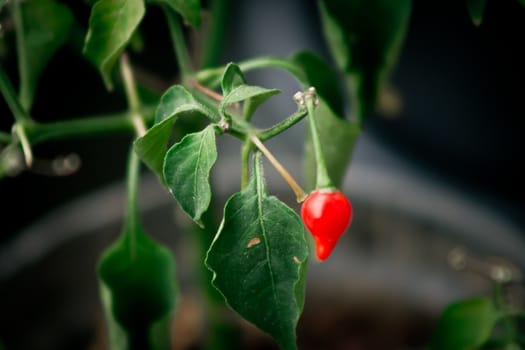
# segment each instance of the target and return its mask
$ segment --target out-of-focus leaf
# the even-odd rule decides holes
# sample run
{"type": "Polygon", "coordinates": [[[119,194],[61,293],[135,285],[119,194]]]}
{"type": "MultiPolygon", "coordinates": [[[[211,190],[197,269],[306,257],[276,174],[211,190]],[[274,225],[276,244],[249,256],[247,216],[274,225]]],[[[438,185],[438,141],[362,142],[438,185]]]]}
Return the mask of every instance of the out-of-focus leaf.
{"type": "MultiPolygon", "coordinates": [[[[159,335],[158,327],[159,323],[167,327],[166,319],[171,313],[175,304],[176,293],[174,260],[169,250],[147,236],[139,225],[128,225],[118,240],[105,251],[100,261],[98,271],[102,286],[101,290],[106,312],[109,316],[108,321],[112,350],[141,349],[168,350],[169,340],[152,342],[151,330],[156,329],[159,335]]],[[[163,332],[167,336],[170,332],[163,332]]]]}
{"type": "Polygon", "coordinates": [[[275,197],[268,195],[264,181],[260,156],[257,153],[254,173],[247,187],[242,191],[233,195],[225,205],[223,222],[207,254],[206,265],[214,274],[212,283],[223,296],[228,304],[244,318],[272,336],[283,350],[296,349],[296,325],[302,311],[304,300],[305,272],[309,250],[302,221],[296,213],[275,197]]]}
{"type": "Polygon", "coordinates": [[[492,302],[486,298],[476,298],[449,304],[442,314],[438,322],[437,327],[432,337],[429,350],[459,350],[476,349],[489,339],[497,319],[497,312],[492,302]]]}
{"type": "Polygon", "coordinates": [[[200,0],[150,0],[153,2],[163,3],[167,5],[180,14],[187,23],[196,28],[199,28],[202,20],[201,15],[201,7],[200,0]]]}
{"type": "Polygon", "coordinates": [[[352,105],[353,113],[361,120],[374,111],[380,89],[387,79],[389,74],[395,63],[408,25],[412,4],[412,0],[400,0],[396,1],[384,0],[318,0],[320,9],[324,33],[335,60],[341,70],[346,74],[350,91],[352,95],[352,105]]]}
{"type": "Polygon", "coordinates": [[[129,42],[132,36],[142,20],[145,12],[144,0],[100,0],[95,3],[92,9],[89,22],[89,29],[86,38],[84,49],[84,53],[88,59],[96,65],[101,73],[107,88],[112,89],[111,71],[121,53],[129,42]]]}
{"type": "Polygon", "coordinates": [[[477,26],[481,25],[483,18],[484,11],[486,6],[486,0],[467,0],[467,6],[472,22],[477,26]]]}
{"type": "Polygon", "coordinates": [[[29,110],[33,102],[34,96],[41,73],[47,65],[54,54],[68,39],[73,21],[73,16],[68,7],[58,1],[48,0],[39,0],[37,1],[27,1],[19,3],[20,11],[20,17],[15,16],[15,21],[21,21],[16,26],[18,60],[20,75],[20,101],[25,110],[29,110]]]}
{"type": "MultiPolygon", "coordinates": [[[[301,69],[306,77],[302,83],[316,88],[320,102],[315,111],[316,121],[323,154],[329,176],[336,187],[340,187],[351,159],[353,148],[360,134],[360,128],[356,122],[345,119],[344,112],[344,106],[336,74],[322,59],[315,55],[307,52],[303,52],[292,56],[291,61],[301,69]]],[[[306,138],[304,154],[304,168],[306,188],[310,190],[316,185],[316,159],[311,138],[308,131],[306,138]]]]}
{"type": "MultiPolygon", "coordinates": [[[[312,52],[304,51],[295,54],[290,58],[291,62],[300,67],[305,74],[305,77],[302,82],[306,85],[314,86],[317,90],[317,94],[324,100],[333,111],[337,117],[344,119],[344,101],[340,84],[341,80],[338,76],[337,72],[320,57],[312,52]]],[[[295,77],[299,79],[302,77],[295,77]]]]}

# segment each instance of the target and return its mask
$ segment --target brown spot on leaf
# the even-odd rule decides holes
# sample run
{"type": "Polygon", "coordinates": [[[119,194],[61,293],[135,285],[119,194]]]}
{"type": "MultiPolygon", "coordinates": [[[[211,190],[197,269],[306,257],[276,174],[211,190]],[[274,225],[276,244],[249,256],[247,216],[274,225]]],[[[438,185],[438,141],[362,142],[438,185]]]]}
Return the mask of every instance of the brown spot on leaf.
{"type": "Polygon", "coordinates": [[[250,248],[261,243],[261,241],[259,237],[253,237],[248,243],[247,248],[250,248]]]}
{"type": "Polygon", "coordinates": [[[293,259],[295,263],[299,264],[302,262],[295,256],[294,255],[293,259]]]}

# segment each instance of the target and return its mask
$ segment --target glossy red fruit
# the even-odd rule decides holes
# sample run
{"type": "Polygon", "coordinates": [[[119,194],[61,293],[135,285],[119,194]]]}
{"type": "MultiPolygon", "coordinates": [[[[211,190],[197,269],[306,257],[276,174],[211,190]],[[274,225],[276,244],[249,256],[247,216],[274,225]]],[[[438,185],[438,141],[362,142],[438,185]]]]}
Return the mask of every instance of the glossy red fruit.
{"type": "Polygon", "coordinates": [[[326,190],[314,190],[306,199],[302,204],[301,213],[302,219],[305,225],[312,235],[315,241],[317,257],[322,261],[328,258],[336,244],[338,240],[347,229],[352,219],[352,207],[350,201],[340,191],[326,190]]]}

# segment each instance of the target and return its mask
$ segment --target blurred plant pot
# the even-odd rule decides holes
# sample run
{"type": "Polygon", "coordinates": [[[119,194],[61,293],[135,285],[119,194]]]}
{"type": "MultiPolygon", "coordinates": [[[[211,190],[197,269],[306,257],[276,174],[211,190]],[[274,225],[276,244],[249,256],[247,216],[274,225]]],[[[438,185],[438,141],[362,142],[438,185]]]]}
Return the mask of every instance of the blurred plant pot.
{"type": "MultiPolygon", "coordinates": [[[[521,272],[525,266],[525,239],[516,228],[495,213],[451,191],[412,175],[363,166],[358,163],[353,166],[344,187],[352,199],[355,215],[350,231],[344,236],[329,261],[320,265],[312,254],[305,310],[298,328],[298,341],[300,349],[381,349],[422,348],[427,342],[440,310],[450,301],[469,296],[490,293],[493,280],[499,278],[521,281],[521,272]]],[[[113,241],[120,230],[124,203],[124,185],[117,184],[69,204],[62,209],[52,213],[20,234],[12,243],[0,248],[0,337],[8,349],[103,349],[103,325],[95,270],[97,259],[104,248],[113,241]]],[[[192,238],[181,233],[188,220],[179,212],[170,195],[161,188],[156,178],[147,175],[142,182],[140,196],[142,219],[148,231],[175,251],[181,292],[174,330],[174,349],[201,349],[201,337],[205,332],[205,313],[199,293],[194,292],[196,283],[192,238]]],[[[241,339],[240,348],[271,349],[275,347],[269,338],[231,314],[241,339]]],[[[235,166],[223,159],[214,173],[221,183],[218,203],[222,204],[238,188],[237,178],[229,173],[235,166]]],[[[283,182],[268,170],[267,179],[272,193],[279,193],[280,198],[293,198],[287,188],[275,188],[283,182]]],[[[297,163],[291,158],[286,164],[297,163]]],[[[297,210],[298,204],[290,203],[297,210]]]]}

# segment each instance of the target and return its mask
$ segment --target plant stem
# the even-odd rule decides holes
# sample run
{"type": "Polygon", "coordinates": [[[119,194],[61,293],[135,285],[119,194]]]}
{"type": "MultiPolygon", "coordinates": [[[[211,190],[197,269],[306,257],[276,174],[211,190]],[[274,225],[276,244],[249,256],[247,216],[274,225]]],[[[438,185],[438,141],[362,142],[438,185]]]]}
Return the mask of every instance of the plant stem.
{"type": "Polygon", "coordinates": [[[18,66],[20,82],[19,97],[20,103],[23,107],[24,110],[29,110],[31,103],[31,99],[28,82],[27,61],[27,54],[25,51],[25,38],[22,14],[20,7],[20,1],[11,1],[11,11],[15,27],[16,39],[16,47],[18,60],[18,66]]]}
{"type": "Polygon", "coordinates": [[[32,121],[21,104],[17,96],[9,79],[2,68],[0,66],[0,89],[15,119],[15,123],[13,126],[13,130],[16,134],[22,146],[25,162],[27,167],[31,167],[33,160],[33,156],[30,143],[29,142],[26,131],[26,125],[32,121]]]}
{"type": "Polygon", "coordinates": [[[217,101],[221,101],[224,97],[222,95],[202,85],[198,82],[194,80],[190,82],[191,86],[217,101]]]}
{"type": "Polygon", "coordinates": [[[250,155],[253,148],[252,143],[252,142],[248,137],[244,142],[241,151],[241,189],[244,189],[247,185],[249,181],[249,171],[250,155]]]}
{"type": "MultiPolygon", "coordinates": [[[[255,69],[270,68],[275,68],[284,70],[288,72],[301,82],[307,81],[304,75],[304,72],[288,60],[278,57],[268,56],[266,57],[258,57],[240,62],[238,65],[243,72],[251,71],[255,69]]],[[[212,87],[220,85],[220,80],[226,66],[220,66],[222,67],[213,68],[200,71],[196,75],[196,79],[200,82],[212,87]]]]}
{"type": "Polygon", "coordinates": [[[129,116],[138,136],[143,136],[146,132],[146,127],[143,118],[141,114],[141,103],[137,91],[135,81],[128,57],[124,52],[120,58],[120,62],[121,74],[123,78],[125,90],[126,95],[130,112],[130,116],[129,116]]]}
{"type": "MultiPolygon", "coordinates": [[[[135,131],[135,126],[130,122],[129,111],[124,113],[101,115],[48,123],[43,124],[32,122],[25,125],[28,138],[32,145],[49,140],[58,140],[71,138],[81,136],[89,136],[107,134],[112,134],[118,132],[125,132],[127,133],[135,131]]],[[[141,108],[141,114],[144,115],[144,121],[149,124],[153,120],[154,116],[153,112],[154,110],[152,106],[145,106],[141,108]]]]}
{"type": "Polygon", "coordinates": [[[265,141],[278,135],[291,127],[296,124],[307,116],[307,109],[302,108],[290,116],[280,122],[269,128],[263,130],[259,132],[259,138],[261,141],[265,141]]]}
{"type": "Polygon", "coordinates": [[[317,166],[316,171],[316,189],[323,189],[332,188],[333,186],[332,182],[328,173],[321,144],[314,112],[315,106],[315,96],[305,95],[305,99],[308,115],[309,127],[313,144],[315,157],[317,166]]]}
{"type": "Polygon", "coordinates": [[[284,179],[295,193],[297,202],[300,203],[306,199],[307,195],[303,189],[302,189],[291,175],[285,168],[273,155],[255,135],[251,135],[249,139],[265,156],[279,173],[284,179]]]}
{"type": "Polygon", "coordinates": [[[175,55],[180,69],[181,79],[184,83],[193,75],[193,71],[187,49],[180,21],[175,12],[170,8],[166,6],[162,6],[167,20],[174,49],[175,55]]]}
{"type": "MultiPolygon", "coordinates": [[[[0,88],[1,92],[5,99],[11,112],[12,112],[16,122],[21,123],[31,120],[29,116],[24,108],[20,102],[10,81],[7,75],[0,65],[0,88]]],[[[17,0],[12,2],[17,3],[17,0]]]]}
{"type": "Polygon", "coordinates": [[[127,169],[127,199],[126,222],[127,227],[125,231],[129,236],[131,251],[133,255],[136,241],[136,234],[138,233],[139,227],[138,214],[139,216],[137,201],[137,197],[140,168],[140,159],[131,146],[130,148],[127,169]]]}

